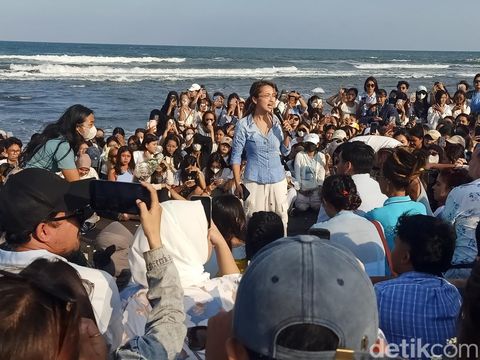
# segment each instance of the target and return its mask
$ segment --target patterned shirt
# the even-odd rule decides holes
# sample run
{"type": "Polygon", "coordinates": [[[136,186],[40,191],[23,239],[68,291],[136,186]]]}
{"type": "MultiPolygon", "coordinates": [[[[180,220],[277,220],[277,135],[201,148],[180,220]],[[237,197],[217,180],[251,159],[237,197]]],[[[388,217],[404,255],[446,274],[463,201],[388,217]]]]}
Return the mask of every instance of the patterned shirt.
{"type": "Polygon", "coordinates": [[[404,339],[407,343],[411,343],[411,339],[421,339],[422,344],[437,344],[446,345],[446,340],[456,336],[456,326],[461,304],[461,297],[456,287],[444,279],[434,275],[412,271],[403,274],[392,280],[376,283],[375,288],[379,313],[380,327],[384,333],[388,342],[399,345],[404,339]]]}
{"type": "Polygon", "coordinates": [[[470,263],[474,261],[477,254],[477,248],[475,234],[475,230],[480,218],[480,178],[469,183],[454,188],[449,194],[446,201],[445,207],[442,213],[442,218],[454,226],[456,233],[456,246],[452,261],[452,264],[459,264],[470,263]]]}

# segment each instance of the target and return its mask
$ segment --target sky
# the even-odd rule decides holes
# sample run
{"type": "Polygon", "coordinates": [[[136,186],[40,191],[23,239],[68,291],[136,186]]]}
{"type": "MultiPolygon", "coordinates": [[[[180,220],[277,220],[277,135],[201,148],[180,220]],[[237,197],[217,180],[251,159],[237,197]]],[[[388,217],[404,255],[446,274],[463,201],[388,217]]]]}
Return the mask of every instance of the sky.
{"type": "Polygon", "coordinates": [[[247,0],[239,1],[203,0],[129,0],[2,0],[0,16],[0,40],[9,41],[65,42],[86,43],[205,46],[341,49],[480,51],[476,18],[480,12],[480,0],[451,1],[439,0],[406,0],[402,1],[356,0],[331,1],[298,0],[247,0]]]}

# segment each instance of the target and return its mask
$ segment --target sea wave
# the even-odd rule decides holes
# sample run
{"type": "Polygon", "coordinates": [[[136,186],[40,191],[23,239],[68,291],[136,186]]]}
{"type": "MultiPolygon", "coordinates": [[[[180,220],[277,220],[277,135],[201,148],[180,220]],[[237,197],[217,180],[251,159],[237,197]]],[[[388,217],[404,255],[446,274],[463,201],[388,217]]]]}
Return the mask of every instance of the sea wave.
{"type": "MultiPolygon", "coordinates": [[[[333,71],[322,68],[304,69],[293,66],[279,67],[243,68],[163,68],[98,66],[80,66],[53,64],[10,64],[9,68],[0,70],[0,79],[19,80],[70,80],[131,82],[149,80],[161,80],[176,81],[188,79],[227,79],[274,78],[335,78],[361,76],[368,76],[373,73],[369,70],[337,70],[333,71]]],[[[406,73],[400,70],[397,74],[393,74],[388,71],[378,71],[374,74],[379,77],[396,75],[407,78],[428,78],[438,74],[433,74],[427,71],[406,73]]]]}
{"type": "Polygon", "coordinates": [[[181,63],[186,61],[186,58],[172,57],[129,57],[107,56],[84,56],[62,55],[0,55],[0,60],[5,60],[10,61],[15,60],[61,64],[119,64],[142,63],[160,63],[164,62],[169,63],[181,63]]]}
{"type": "Polygon", "coordinates": [[[395,64],[387,63],[389,64],[379,63],[378,64],[372,63],[365,63],[361,64],[354,64],[353,66],[358,69],[372,70],[376,70],[381,69],[379,70],[394,69],[448,69],[451,65],[437,64],[395,64]]]}

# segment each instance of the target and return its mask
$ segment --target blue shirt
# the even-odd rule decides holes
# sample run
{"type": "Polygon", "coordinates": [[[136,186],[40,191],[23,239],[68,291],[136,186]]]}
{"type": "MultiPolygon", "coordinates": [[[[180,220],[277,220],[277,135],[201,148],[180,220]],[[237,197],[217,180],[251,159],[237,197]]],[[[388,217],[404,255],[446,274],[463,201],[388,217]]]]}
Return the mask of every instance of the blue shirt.
{"type": "MultiPolygon", "coordinates": [[[[400,344],[404,338],[407,344],[411,344],[410,339],[422,339],[421,344],[437,344],[446,345],[446,341],[456,335],[456,326],[461,304],[461,297],[457,289],[445,279],[434,275],[412,271],[402,274],[395,279],[377,283],[375,289],[379,314],[379,326],[384,333],[388,342],[395,344],[400,344]]],[[[438,351],[442,350],[433,348],[438,351]]]]}
{"type": "Polygon", "coordinates": [[[480,91],[474,91],[471,98],[470,103],[471,113],[480,113],[480,91]]]}
{"type": "Polygon", "coordinates": [[[383,207],[374,209],[368,212],[366,215],[367,219],[379,221],[384,229],[385,237],[391,251],[394,246],[395,233],[398,220],[404,214],[412,215],[417,214],[427,215],[426,208],[422,203],[412,201],[409,196],[398,196],[394,197],[391,197],[386,200],[383,207]]]}
{"type": "Polygon", "coordinates": [[[244,176],[245,180],[252,181],[261,184],[273,184],[282,181],[285,177],[285,171],[280,158],[281,153],[285,155],[290,151],[290,147],[287,148],[283,143],[284,138],[282,128],[279,120],[273,116],[273,124],[267,135],[262,134],[253,119],[252,114],[238,122],[236,127],[232,145],[231,164],[235,164],[240,165],[242,153],[245,149],[247,162],[244,176]]]}
{"type": "Polygon", "coordinates": [[[42,168],[54,172],[58,172],[64,169],[76,169],[75,158],[74,153],[68,141],[61,139],[51,139],[46,142],[32,157],[26,164],[25,168],[42,168]]]}

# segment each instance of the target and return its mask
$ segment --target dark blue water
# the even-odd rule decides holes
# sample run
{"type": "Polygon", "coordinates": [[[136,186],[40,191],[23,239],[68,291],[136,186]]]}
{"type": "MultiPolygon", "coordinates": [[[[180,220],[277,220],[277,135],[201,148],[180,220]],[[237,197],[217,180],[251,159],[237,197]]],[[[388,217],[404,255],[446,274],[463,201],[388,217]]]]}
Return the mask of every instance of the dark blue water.
{"type": "Polygon", "coordinates": [[[98,127],[109,129],[120,125],[128,131],[145,126],[150,110],[161,105],[169,90],[184,91],[194,82],[205,85],[210,94],[219,89],[227,94],[234,91],[245,97],[252,82],[256,79],[273,79],[280,89],[297,89],[307,97],[320,90],[325,92],[324,97],[329,96],[343,86],[355,86],[361,89],[366,77],[372,75],[378,78],[381,88],[392,89],[400,79],[407,79],[413,87],[420,85],[431,87],[434,81],[443,81],[451,90],[461,78],[470,81],[480,69],[480,52],[440,52],[274,49],[188,47],[78,44],[0,42],[0,129],[4,129],[25,140],[43,127],[45,123],[56,120],[67,107],[75,103],[81,103],[95,110],[98,127]]]}

